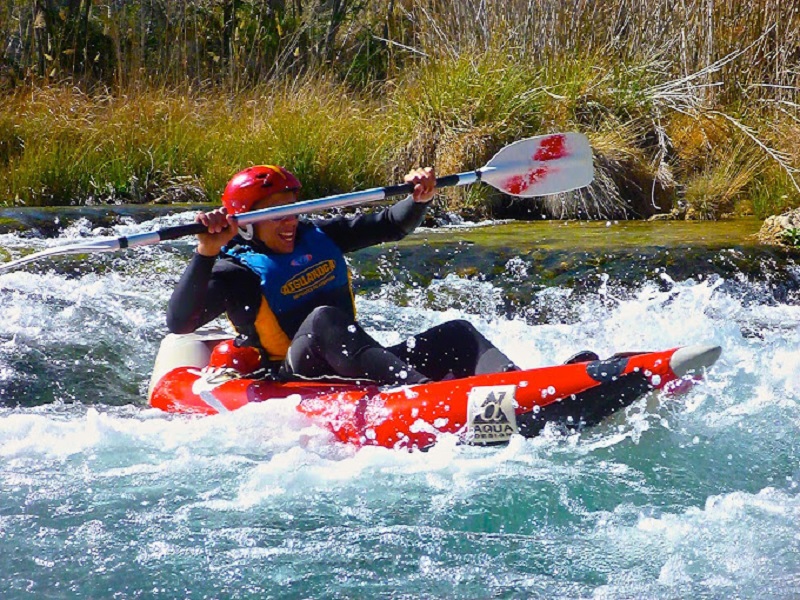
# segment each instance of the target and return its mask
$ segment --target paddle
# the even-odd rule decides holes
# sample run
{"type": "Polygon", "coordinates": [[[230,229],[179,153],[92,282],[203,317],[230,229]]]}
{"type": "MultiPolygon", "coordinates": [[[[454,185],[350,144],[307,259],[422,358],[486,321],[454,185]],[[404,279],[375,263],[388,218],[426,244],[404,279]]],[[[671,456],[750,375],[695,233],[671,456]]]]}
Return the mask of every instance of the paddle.
{"type": "MultiPolygon", "coordinates": [[[[462,186],[481,181],[511,195],[519,197],[533,197],[565,192],[586,186],[593,181],[592,152],[587,138],[578,132],[533,137],[515,142],[503,148],[483,167],[476,170],[437,178],[435,187],[462,186]]],[[[414,184],[408,183],[341,194],[243,213],[236,216],[237,226],[246,225],[260,221],[379,201],[389,197],[412,193],[414,184]]],[[[109,251],[153,244],[203,232],[207,229],[200,222],[160,229],[156,231],[47,249],[0,265],[0,273],[46,257],[64,254],[78,254],[109,251]]]]}

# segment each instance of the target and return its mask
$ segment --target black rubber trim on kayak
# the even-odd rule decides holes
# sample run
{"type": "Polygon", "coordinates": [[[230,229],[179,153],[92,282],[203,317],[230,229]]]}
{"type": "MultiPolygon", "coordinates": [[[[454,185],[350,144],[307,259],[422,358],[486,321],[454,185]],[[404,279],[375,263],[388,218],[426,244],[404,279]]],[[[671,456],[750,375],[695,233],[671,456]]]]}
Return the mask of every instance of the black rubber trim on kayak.
{"type": "Polygon", "coordinates": [[[628,357],[614,357],[607,359],[594,361],[589,363],[586,368],[587,374],[593,379],[598,382],[605,383],[613,381],[623,373],[628,362],[628,357]]]}
{"type": "Polygon", "coordinates": [[[596,425],[611,414],[628,406],[653,388],[643,373],[632,373],[618,377],[616,380],[600,384],[583,392],[548,405],[539,410],[517,415],[519,433],[525,437],[533,437],[539,434],[548,422],[577,431],[596,425]]]}
{"type": "Polygon", "coordinates": [[[129,241],[127,237],[121,237],[117,239],[119,244],[119,249],[126,249],[128,246],[129,241]]]}

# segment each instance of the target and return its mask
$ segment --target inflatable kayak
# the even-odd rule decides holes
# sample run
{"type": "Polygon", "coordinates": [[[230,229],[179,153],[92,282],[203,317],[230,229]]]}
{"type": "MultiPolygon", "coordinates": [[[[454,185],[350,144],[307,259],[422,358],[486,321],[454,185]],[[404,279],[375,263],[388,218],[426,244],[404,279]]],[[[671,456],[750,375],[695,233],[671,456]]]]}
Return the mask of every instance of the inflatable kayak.
{"type": "Polygon", "coordinates": [[[213,414],[235,410],[250,403],[290,397],[297,400],[297,409],[345,443],[410,449],[430,447],[441,434],[458,434],[465,443],[485,445],[507,442],[512,435],[535,436],[550,422],[577,429],[595,424],[654,389],[676,392],[683,391],[720,357],[721,347],[696,345],[653,352],[626,352],[601,360],[592,360],[505,373],[489,374],[394,388],[320,381],[282,382],[258,378],[242,373],[251,370],[236,359],[222,367],[212,356],[231,348],[229,334],[197,333],[186,335],[168,335],[162,343],[152,377],[149,396],[151,406],[173,413],[213,414]]]}

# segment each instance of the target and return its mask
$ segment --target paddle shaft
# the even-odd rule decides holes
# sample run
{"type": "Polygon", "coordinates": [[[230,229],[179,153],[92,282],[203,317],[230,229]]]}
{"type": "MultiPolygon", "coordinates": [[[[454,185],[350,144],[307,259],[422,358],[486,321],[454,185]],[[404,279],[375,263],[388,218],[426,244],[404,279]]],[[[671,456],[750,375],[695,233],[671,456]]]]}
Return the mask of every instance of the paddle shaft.
{"type": "MultiPolygon", "coordinates": [[[[235,216],[237,225],[245,225],[269,219],[279,219],[304,213],[309,213],[379,201],[395,196],[412,193],[414,188],[413,182],[341,194],[243,213],[235,216]]],[[[121,249],[154,244],[162,241],[175,239],[206,232],[208,228],[199,222],[160,229],[156,231],[116,238],[119,245],[113,249],[121,249]]],[[[481,179],[481,169],[437,178],[435,184],[437,188],[471,184],[481,179]]]]}

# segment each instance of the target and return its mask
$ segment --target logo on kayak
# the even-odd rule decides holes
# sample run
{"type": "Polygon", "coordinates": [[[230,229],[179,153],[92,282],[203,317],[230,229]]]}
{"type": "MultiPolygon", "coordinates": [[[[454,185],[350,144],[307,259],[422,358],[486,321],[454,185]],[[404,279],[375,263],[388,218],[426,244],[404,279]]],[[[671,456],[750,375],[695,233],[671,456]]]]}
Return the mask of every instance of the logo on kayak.
{"type": "Polygon", "coordinates": [[[494,444],[507,442],[513,434],[518,432],[515,410],[514,410],[516,386],[512,385],[476,387],[470,391],[468,401],[466,441],[473,444],[480,445],[494,444]]]}
{"type": "Polygon", "coordinates": [[[300,267],[298,266],[303,266],[309,263],[314,257],[310,254],[306,254],[295,258],[290,262],[291,266],[300,267]]]}
{"type": "Polygon", "coordinates": [[[191,391],[196,395],[203,400],[206,404],[215,409],[220,413],[228,411],[228,408],[218,399],[214,396],[213,391],[222,384],[232,380],[241,378],[241,374],[234,369],[227,368],[205,367],[201,369],[187,369],[188,373],[198,377],[192,384],[191,391]]]}
{"type": "Polygon", "coordinates": [[[328,283],[334,279],[335,261],[330,259],[318,263],[304,270],[285,283],[281,288],[281,293],[286,296],[291,295],[296,299],[317,289],[328,283]]]}

